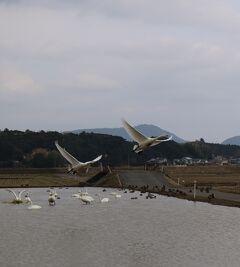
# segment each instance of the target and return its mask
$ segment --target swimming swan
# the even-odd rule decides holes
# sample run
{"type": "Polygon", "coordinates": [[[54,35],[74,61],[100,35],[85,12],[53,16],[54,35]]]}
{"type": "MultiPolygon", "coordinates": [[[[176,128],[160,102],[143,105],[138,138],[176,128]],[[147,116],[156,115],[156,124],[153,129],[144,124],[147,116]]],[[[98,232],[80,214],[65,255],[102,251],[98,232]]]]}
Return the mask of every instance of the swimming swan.
{"type": "Polygon", "coordinates": [[[117,192],[112,192],[109,194],[115,196],[115,198],[121,198],[121,195],[116,193],[117,192]]]}
{"type": "Polygon", "coordinates": [[[93,164],[98,161],[102,158],[102,155],[99,156],[93,160],[92,161],[82,162],[79,161],[75,158],[63,148],[58,144],[58,141],[55,141],[55,144],[57,148],[60,153],[71,165],[68,170],[68,173],[70,173],[74,174],[80,169],[86,168],[88,172],[89,165],[93,164]]]}
{"type": "Polygon", "coordinates": [[[49,206],[55,206],[56,204],[56,198],[53,192],[50,192],[49,195],[48,200],[49,206]]]}
{"type": "Polygon", "coordinates": [[[133,147],[133,151],[139,154],[149,147],[151,147],[159,144],[162,142],[164,142],[172,140],[172,136],[169,137],[168,135],[161,135],[158,137],[147,137],[145,136],[137,130],[126,121],[123,118],[122,121],[124,127],[127,132],[135,142],[139,143],[133,147]]]}
{"type": "Polygon", "coordinates": [[[79,199],[86,204],[89,204],[94,201],[94,198],[90,196],[87,192],[79,192],[79,199]]]}
{"type": "Polygon", "coordinates": [[[101,198],[99,194],[97,194],[97,195],[99,199],[100,204],[101,203],[105,203],[109,202],[109,198],[104,197],[106,198],[101,198]]]}
{"type": "Polygon", "coordinates": [[[31,196],[26,196],[25,199],[28,204],[30,204],[30,206],[28,206],[28,209],[33,210],[37,209],[41,209],[42,207],[38,205],[33,205],[32,201],[30,197],[31,196]]]}

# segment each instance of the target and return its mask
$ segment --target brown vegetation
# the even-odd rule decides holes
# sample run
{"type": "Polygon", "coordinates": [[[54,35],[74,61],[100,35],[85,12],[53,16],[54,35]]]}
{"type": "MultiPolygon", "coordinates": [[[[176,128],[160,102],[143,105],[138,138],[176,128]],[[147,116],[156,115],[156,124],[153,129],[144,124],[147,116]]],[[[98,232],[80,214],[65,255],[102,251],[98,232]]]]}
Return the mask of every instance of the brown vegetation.
{"type": "Polygon", "coordinates": [[[240,166],[233,166],[229,165],[225,166],[215,165],[208,166],[197,166],[175,167],[164,167],[164,171],[165,175],[176,183],[178,183],[178,178],[181,185],[188,186],[192,186],[195,179],[198,185],[205,186],[229,186],[234,187],[239,186],[240,182],[240,166]]]}
{"type": "Polygon", "coordinates": [[[68,186],[78,186],[80,182],[84,180],[85,176],[74,176],[66,175],[66,172],[62,169],[0,169],[0,188],[29,187],[48,187],[53,186],[57,187],[68,186]]]}
{"type": "Polygon", "coordinates": [[[14,169],[16,168],[8,169],[0,169],[0,188],[5,188],[28,187],[74,187],[83,185],[87,185],[86,182],[88,179],[95,175],[99,172],[99,168],[92,167],[87,174],[85,169],[80,172],[76,175],[71,175],[66,173],[66,168],[52,168],[48,169],[34,168],[24,168],[14,169]]]}

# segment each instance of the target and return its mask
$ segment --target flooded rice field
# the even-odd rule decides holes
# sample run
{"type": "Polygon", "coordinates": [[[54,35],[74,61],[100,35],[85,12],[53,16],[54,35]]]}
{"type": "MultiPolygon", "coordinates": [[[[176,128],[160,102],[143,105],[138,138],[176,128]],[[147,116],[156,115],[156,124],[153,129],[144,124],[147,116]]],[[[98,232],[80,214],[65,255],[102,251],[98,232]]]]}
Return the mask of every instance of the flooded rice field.
{"type": "Polygon", "coordinates": [[[29,189],[33,203],[43,207],[38,210],[27,210],[28,204],[13,205],[6,202],[12,199],[12,195],[4,189],[0,190],[0,267],[24,266],[45,267],[63,267],[82,266],[97,267],[112,266],[117,267],[140,266],[200,266],[239,266],[240,226],[240,209],[220,206],[215,206],[205,203],[194,203],[189,201],[159,196],[155,199],[146,199],[145,195],[140,196],[139,192],[131,193],[124,193],[115,189],[108,189],[104,193],[101,188],[87,188],[88,193],[97,200],[89,205],[84,204],[78,199],[72,197],[73,194],[78,192],[78,188],[56,189],[60,197],[53,208],[48,205],[48,195],[47,188],[40,189],[29,189]],[[103,197],[111,198],[107,204],[98,202],[97,192],[103,197]],[[123,196],[117,199],[112,193],[114,191],[123,196]]]}

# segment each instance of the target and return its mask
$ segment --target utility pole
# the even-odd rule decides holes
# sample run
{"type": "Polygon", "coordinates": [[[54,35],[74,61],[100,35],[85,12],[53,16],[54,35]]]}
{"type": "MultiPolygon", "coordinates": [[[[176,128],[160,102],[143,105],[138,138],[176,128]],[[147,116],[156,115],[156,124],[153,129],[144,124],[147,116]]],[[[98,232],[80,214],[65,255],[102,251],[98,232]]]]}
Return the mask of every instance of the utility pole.
{"type": "Polygon", "coordinates": [[[194,186],[193,191],[194,201],[196,197],[196,186],[197,182],[198,181],[194,180],[194,186]]]}
{"type": "Polygon", "coordinates": [[[112,172],[112,171],[109,165],[107,165],[107,167],[109,171],[110,175],[112,172]]]}
{"type": "Polygon", "coordinates": [[[100,168],[102,172],[103,170],[103,165],[101,161],[100,163],[100,168]]]}
{"type": "Polygon", "coordinates": [[[119,174],[117,174],[117,179],[119,184],[122,189],[123,187],[123,186],[119,176],[119,174]]]}

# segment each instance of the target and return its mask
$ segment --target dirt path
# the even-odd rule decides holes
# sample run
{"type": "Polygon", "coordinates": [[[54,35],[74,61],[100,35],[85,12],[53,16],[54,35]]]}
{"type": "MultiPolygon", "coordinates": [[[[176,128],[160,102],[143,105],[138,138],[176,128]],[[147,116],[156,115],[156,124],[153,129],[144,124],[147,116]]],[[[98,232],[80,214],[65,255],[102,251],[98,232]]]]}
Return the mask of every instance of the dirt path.
{"type": "Polygon", "coordinates": [[[151,187],[156,186],[161,187],[164,185],[167,187],[172,187],[172,186],[163,176],[160,171],[153,171],[133,170],[122,170],[124,171],[119,171],[119,175],[124,184],[128,186],[131,185],[135,185],[139,187],[149,185],[149,187],[151,187]]]}

